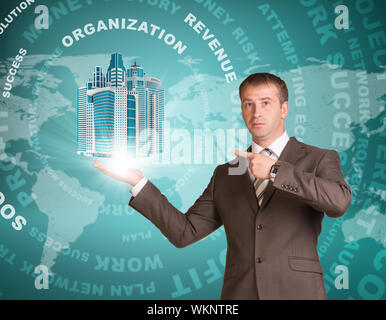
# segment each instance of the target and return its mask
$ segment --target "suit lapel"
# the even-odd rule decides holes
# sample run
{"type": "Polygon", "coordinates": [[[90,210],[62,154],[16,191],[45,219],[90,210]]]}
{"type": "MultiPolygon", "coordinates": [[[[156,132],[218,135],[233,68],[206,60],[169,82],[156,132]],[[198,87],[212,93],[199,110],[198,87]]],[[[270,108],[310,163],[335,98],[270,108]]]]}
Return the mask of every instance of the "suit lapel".
{"type": "MultiPolygon", "coordinates": [[[[241,192],[246,198],[253,213],[256,214],[258,211],[258,206],[254,188],[253,183],[250,178],[249,172],[247,169],[244,174],[240,175],[239,183],[238,187],[240,188],[241,192]]],[[[304,147],[299,143],[295,137],[291,137],[282,152],[278,160],[288,162],[294,164],[296,163],[298,159],[302,157],[304,153],[304,147]]],[[[265,192],[260,210],[264,208],[267,204],[274,194],[277,189],[273,187],[273,183],[270,181],[265,192]]],[[[250,145],[247,150],[248,152],[252,152],[252,146],[250,145]]],[[[239,161],[248,161],[243,158],[239,158],[239,161]]],[[[248,167],[248,164],[245,165],[248,167]]]]}

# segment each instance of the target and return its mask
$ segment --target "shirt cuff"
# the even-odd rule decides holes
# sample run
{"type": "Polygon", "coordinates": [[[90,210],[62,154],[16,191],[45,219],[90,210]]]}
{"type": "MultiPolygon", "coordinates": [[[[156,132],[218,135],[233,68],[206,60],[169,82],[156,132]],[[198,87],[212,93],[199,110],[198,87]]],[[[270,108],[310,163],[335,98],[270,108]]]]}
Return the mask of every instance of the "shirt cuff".
{"type": "Polygon", "coordinates": [[[143,177],[141,180],[130,189],[130,192],[134,198],[139,192],[140,192],[148,180],[147,178],[143,177]]]}

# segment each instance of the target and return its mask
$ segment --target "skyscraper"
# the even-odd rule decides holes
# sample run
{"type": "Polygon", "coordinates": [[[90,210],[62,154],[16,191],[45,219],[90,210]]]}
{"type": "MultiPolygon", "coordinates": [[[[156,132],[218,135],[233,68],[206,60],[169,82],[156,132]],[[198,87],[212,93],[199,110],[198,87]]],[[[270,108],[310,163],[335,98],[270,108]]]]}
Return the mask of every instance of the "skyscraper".
{"type": "Polygon", "coordinates": [[[143,68],[135,63],[126,69],[124,66],[121,54],[115,53],[111,55],[110,63],[105,76],[100,66],[96,66],[86,86],[78,88],[77,93],[77,153],[92,156],[110,157],[115,154],[128,154],[134,157],[148,156],[163,152],[164,96],[164,91],[161,86],[161,81],[154,77],[146,75],[143,68]]]}
{"type": "Polygon", "coordinates": [[[86,144],[87,140],[86,134],[87,120],[86,110],[87,106],[87,88],[84,86],[77,89],[77,145],[78,153],[86,153],[87,148],[86,144]]]}
{"type": "Polygon", "coordinates": [[[111,55],[110,64],[107,71],[107,82],[113,87],[126,86],[126,70],[123,64],[123,62],[121,54],[115,53],[111,55]]]}
{"type": "Polygon", "coordinates": [[[163,152],[163,134],[164,112],[164,91],[161,87],[161,81],[154,77],[146,76],[142,67],[136,64],[136,62],[127,69],[128,78],[127,83],[129,92],[136,100],[136,107],[137,121],[135,126],[128,126],[136,129],[135,134],[137,138],[136,145],[136,154],[144,156],[163,152]]]}

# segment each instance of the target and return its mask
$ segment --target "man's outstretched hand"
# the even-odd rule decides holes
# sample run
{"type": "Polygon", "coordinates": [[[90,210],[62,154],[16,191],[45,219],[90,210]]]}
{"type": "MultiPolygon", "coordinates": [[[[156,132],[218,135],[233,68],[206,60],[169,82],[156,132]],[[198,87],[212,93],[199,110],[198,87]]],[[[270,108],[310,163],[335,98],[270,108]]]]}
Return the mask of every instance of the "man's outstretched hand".
{"type": "Polygon", "coordinates": [[[118,171],[117,171],[106,166],[97,160],[95,160],[92,165],[106,175],[111,177],[116,180],[130,184],[134,186],[136,184],[141,180],[143,176],[141,171],[134,169],[129,169],[118,171]]]}

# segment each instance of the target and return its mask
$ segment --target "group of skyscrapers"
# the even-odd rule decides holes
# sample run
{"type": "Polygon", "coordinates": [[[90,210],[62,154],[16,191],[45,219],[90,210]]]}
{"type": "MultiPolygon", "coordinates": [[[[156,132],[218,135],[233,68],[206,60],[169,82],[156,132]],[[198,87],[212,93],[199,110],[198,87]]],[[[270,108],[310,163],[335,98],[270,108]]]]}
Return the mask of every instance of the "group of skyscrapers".
{"type": "Polygon", "coordinates": [[[165,102],[164,91],[161,87],[161,81],[154,77],[145,75],[144,69],[135,62],[127,70],[124,66],[121,53],[113,53],[111,57],[110,64],[105,75],[100,66],[96,66],[87,84],[77,89],[77,153],[89,156],[104,157],[111,157],[115,155],[128,155],[132,157],[146,157],[163,152],[164,138],[163,134],[164,116],[164,106],[165,102]]]}

